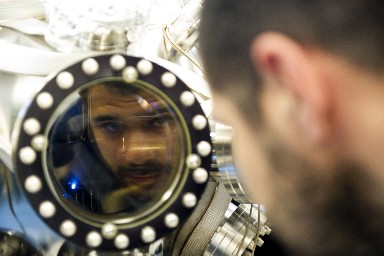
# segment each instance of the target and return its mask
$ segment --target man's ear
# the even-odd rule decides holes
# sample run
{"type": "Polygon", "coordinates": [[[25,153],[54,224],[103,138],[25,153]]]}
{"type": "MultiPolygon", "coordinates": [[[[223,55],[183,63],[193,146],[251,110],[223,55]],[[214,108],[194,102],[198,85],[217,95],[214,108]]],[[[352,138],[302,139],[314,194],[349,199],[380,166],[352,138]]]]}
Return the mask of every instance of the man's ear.
{"type": "Polygon", "coordinates": [[[289,37],[277,32],[268,32],[260,35],[254,40],[251,46],[251,56],[254,67],[261,76],[264,82],[263,89],[268,91],[270,96],[266,98],[273,102],[266,102],[265,106],[267,115],[273,115],[272,119],[276,126],[280,126],[279,122],[288,122],[290,127],[279,128],[286,129],[294,129],[293,132],[305,137],[307,141],[314,145],[325,144],[330,138],[330,91],[321,74],[321,71],[314,60],[315,56],[310,49],[304,47],[289,37]]]}

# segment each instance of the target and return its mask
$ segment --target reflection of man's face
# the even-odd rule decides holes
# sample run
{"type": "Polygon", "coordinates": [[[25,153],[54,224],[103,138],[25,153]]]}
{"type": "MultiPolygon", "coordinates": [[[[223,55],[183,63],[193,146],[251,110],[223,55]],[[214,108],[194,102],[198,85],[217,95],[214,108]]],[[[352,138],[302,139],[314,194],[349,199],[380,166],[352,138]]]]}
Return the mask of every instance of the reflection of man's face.
{"type": "Polygon", "coordinates": [[[111,170],[121,187],[132,187],[132,193],[139,196],[160,194],[161,187],[168,186],[172,176],[171,169],[176,169],[179,152],[175,152],[180,146],[180,135],[177,131],[176,123],[171,114],[166,109],[166,104],[154,95],[143,90],[126,91],[111,89],[106,84],[89,88],[87,94],[88,106],[90,139],[94,141],[93,145],[107,167],[111,170]]]}

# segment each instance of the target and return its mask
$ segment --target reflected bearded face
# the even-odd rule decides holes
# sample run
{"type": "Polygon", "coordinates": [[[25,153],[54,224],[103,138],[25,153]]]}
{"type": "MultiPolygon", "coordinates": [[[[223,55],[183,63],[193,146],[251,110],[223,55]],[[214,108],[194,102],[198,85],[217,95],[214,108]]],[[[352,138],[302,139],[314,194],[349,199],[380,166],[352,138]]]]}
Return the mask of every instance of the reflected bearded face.
{"type": "Polygon", "coordinates": [[[178,159],[178,150],[181,146],[180,133],[177,129],[176,122],[166,108],[166,103],[150,93],[143,90],[137,90],[123,93],[110,88],[104,85],[98,85],[90,88],[87,94],[90,138],[93,142],[93,147],[105,164],[113,174],[120,187],[130,188],[130,193],[139,197],[145,197],[162,194],[169,186],[170,182],[173,178],[173,170],[177,169],[178,159]]]}

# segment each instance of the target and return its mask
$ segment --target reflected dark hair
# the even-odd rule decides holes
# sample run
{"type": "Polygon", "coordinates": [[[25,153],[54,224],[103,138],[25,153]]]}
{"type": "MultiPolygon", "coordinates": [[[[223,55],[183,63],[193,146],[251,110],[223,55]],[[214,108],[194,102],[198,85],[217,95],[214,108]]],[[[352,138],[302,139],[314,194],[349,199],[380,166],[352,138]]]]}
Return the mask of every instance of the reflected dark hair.
{"type": "Polygon", "coordinates": [[[249,58],[249,46],[256,36],[267,31],[273,31],[285,34],[302,45],[324,49],[342,57],[370,71],[379,72],[384,68],[384,1],[380,0],[294,0],[290,1],[278,0],[206,0],[202,13],[199,43],[206,73],[214,91],[230,95],[244,112],[255,115],[255,96],[260,84],[260,77],[254,69],[249,58]]]}
{"type": "Polygon", "coordinates": [[[109,81],[104,81],[99,83],[93,84],[80,91],[79,93],[83,99],[86,99],[89,92],[93,87],[96,87],[101,86],[107,88],[112,92],[119,94],[123,94],[123,95],[135,93],[136,93],[139,89],[130,83],[125,82],[124,80],[111,80],[109,81]]]}

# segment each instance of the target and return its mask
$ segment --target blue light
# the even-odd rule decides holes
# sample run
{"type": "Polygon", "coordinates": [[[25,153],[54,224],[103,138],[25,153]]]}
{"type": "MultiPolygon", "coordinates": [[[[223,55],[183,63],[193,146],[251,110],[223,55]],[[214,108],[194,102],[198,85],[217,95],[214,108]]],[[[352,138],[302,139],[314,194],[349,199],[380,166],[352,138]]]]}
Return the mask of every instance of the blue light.
{"type": "Polygon", "coordinates": [[[71,186],[72,191],[73,190],[76,189],[76,183],[72,183],[71,186]]]}

